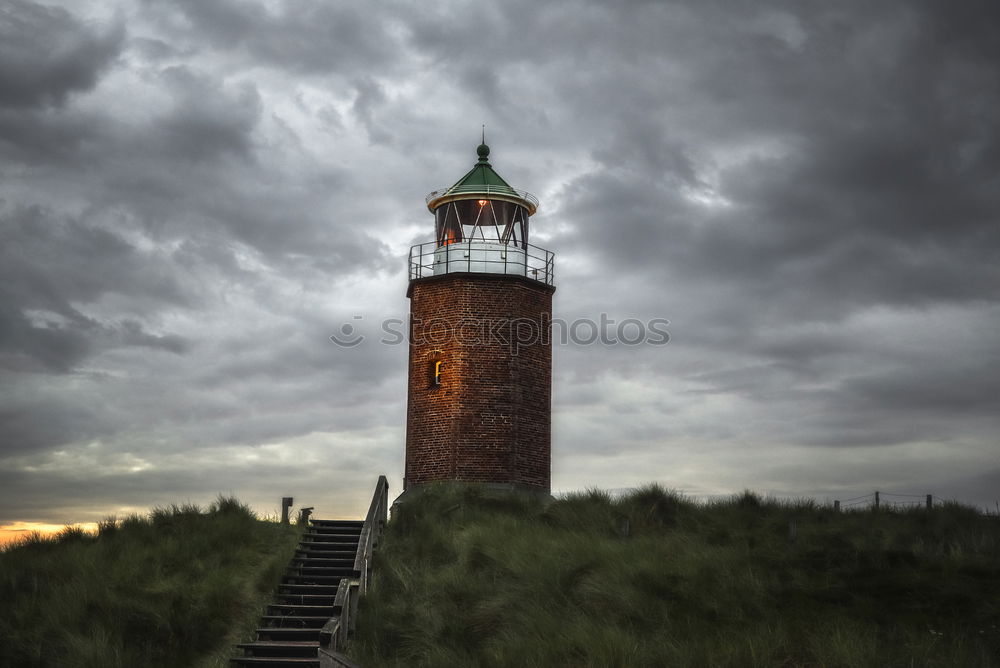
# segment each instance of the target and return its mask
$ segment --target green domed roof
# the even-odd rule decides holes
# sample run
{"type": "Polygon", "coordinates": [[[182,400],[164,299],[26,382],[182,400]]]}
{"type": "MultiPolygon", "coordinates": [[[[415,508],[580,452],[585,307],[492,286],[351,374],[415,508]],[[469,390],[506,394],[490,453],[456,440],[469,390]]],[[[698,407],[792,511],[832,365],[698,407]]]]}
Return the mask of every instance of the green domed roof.
{"type": "Polygon", "coordinates": [[[435,191],[429,194],[426,199],[428,208],[432,211],[445,202],[461,199],[475,199],[481,196],[489,198],[511,201],[526,207],[532,215],[538,207],[538,200],[527,192],[515,190],[494,170],[489,161],[490,148],[484,143],[477,147],[478,163],[452,186],[443,191],[435,191]]]}

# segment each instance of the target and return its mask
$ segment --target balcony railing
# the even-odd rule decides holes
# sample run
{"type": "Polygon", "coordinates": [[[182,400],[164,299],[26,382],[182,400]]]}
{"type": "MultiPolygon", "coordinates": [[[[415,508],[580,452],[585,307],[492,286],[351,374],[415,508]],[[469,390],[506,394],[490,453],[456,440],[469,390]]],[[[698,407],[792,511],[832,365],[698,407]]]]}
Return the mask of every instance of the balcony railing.
{"type": "Polygon", "coordinates": [[[554,285],[554,253],[533,245],[514,245],[477,241],[463,241],[440,246],[434,241],[411,247],[409,259],[409,276],[411,280],[452,273],[479,273],[523,276],[547,285],[554,285]]]}

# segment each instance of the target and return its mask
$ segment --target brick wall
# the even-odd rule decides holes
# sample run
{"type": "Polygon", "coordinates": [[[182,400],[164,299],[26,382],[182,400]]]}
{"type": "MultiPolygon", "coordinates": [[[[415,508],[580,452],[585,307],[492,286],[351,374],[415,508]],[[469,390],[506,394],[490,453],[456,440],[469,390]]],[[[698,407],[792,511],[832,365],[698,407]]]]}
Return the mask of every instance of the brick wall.
{"type": "Polygon", "coordinates": [[[411,281],[409,292],[411,307],[405,474],[405,487],[437,480],[454,480],[521,485],[548,492],[550,485],[551,375],[551,344],[549,337],[553,288],[521,277],[477,274],[451,274],[411,281]],[[434,362],[442,362],[441,384],[434,384],[434,362]]]}

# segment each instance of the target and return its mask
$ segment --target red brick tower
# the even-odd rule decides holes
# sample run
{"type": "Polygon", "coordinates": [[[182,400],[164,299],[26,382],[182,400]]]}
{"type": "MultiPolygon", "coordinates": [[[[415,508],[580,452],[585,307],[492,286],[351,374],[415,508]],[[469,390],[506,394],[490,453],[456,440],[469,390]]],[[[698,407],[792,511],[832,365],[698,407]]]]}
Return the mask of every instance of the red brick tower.
{"type": "Polygon", "coordinates": [[[478,146],[479,162],[450,189],[429,193],[426,204],[435,217],[435,240],[410,249],[410,339],[404,494],[427,482],[462,481],[547,494],[550,490],[551,366],[550,332],[554,254],[528,244],[529,219],[539,203],[531,194],[513,189],[490,165],[488,145],[478,146]]]}

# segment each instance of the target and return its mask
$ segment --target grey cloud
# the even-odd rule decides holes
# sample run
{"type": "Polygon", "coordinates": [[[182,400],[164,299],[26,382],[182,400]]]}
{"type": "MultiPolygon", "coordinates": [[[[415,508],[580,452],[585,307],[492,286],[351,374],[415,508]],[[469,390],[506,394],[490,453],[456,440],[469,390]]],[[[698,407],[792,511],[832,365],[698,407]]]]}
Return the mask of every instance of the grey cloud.
{"type": "MultiPolygon", "coordinates": [[[[188,468],[144,469],[131,472],[118,470],[49,471],[0,471],[0,524],[27,519],[38,522],[97,521],[113,514],[116,507],[131,506],[145,510],[153,507],[190,502],[206,506],[219,494],[234,494],[243,501],[251,504],[260,512],[275,515],[282,496],[292,495],[299,507],[314,505],[337,509],[342,515],[363,514],[371,488],[368,482],[385,469],[373,468],[369,457],[359,456],[341,446],[336,448],[337,456],[320,466],[304,466],[293,459],[286,461],[267,460],[274,452],[262,453],[260,462],[248,458],[242,461],[220,463],[221,456],[217,451],[190,452],[190,461],[199,463],[188,468]],[[95,506],[94,487],[99,487],[109,502],[95,506]],[[50,491],[56,489],[61,491],[56,498],[50,491]]],[[[313,452],[302,453],[312,462],[313,452]]],[[[369,454],[387,454],[380,450],[369,454]]]]}
{"type": "Polygon", "coordinates": [[[337,71],[345,74],[391,66],[398,62],[400,43],[392,20],[359,5],[341,4],[298,5],[292,4],[267,5],[258,2],[230,1],[209,3],[187,0],[167,6],[147,0],[143,3],[154,14],[163,17],[162,25],[176,40],[201,42],[200,35],[216,50],[243,52],[250,61],[265,63],[300,73],[322,73],[337,71]]]}
{"type": "Polygon", "coordinates": [[[161,335],[151,334],[143,329],[142,324],[134,320],[126,319],[120,323],[118,327],[120,339],[124,345],[144,347],[159,349],[180,355],[189,349],[189,342],[183,337],[171,334],[161,335]]]}
{"type": "MultiPolygon", "coordinates": [[[[845,459],[888,446],[913,457],[905,476],[958,487],[995,432],[996,345],[967,333],[942,346],[947,331],[992,332],[997,325],[1000,76],[993,4],[733,2],[588,4],[512,2],[486,7],[440,3],[371,5],[188,1],[131,5],[106,24],[67,12],[17,3],[12,11],[38,35],[63,35],[79,56],[76,70],[63,63],[65,51],[0,46],[0,82],[12,81],[0,110],[0,340],[4,379],[2,437],[6,483],[33,500],[17,512],[56,517],[80,506],[151,503],[265,484],[252,453],[308,439],[355,443],[316,465],[274,464],[267,490],[300,483],[319,498],[329,469],[346,480],[400,463],[406,347],[377,344],[380,317],[405,315],[405,245],[430,240],[433,226],[420,198],[464,174],[485,121],[496,168],[516,185],[543,196],[534,238],[557,253],[556,316],[668,317],[672,341],[662,348],[556,348],[556,473],[566,485],[606,485],[608,478],[581,478],[573,457],[620,456],[622,475],[671,483],[680,469],[704,488],[728,484],[724,455],[749,448],[763,462],[785,443],[788,470],[801,469],[824,452],[843,458],[822,480],[825,489],[855,471],[845,459]],[[360,312],[370,341],[355,349],[339,349],[326,338],[360,312]],[[41,469],[95,451],[105,457],[76,477],[41,469]],[[102,475],[101,465],[130,457],[147,459],[148,470],[102,475]],[[925,454],[931,441],[963,463],[943,472],[925,454]],[[942,328],[923,339],[906,336],[929,323],[942,328]],[[31,61],[32,81],[7,65],[31,61]],[[214,463],[221,447],[234,466],[214,463]]],[[[746,469],[739,485],[766,484],[769,470],[746,469]]]]}
{"type": "Polygon", "coordinates": [[[353,110],[358,119],[364,126],[372,143],[383,144],[391,142],[392,137],[377,121],[375,117],[378,108],[385,103],[386,97],[382,87],[378,82],[370,78],[364,78],[356,81],[354,86],[357,92],[353,106],[353,110]]]}
{"type": "Polygon", "coordinates": [[[114,232],[69,219],[61,219],[40,207],[0,212],[0,283],[0,365],[8,370],[68,373],[93,354],[119,346],[145,346],[182,354],[187,345],[183,338],[172,334],[150,334],[139,320],[158,306],[180,306],[190,303],[186,290],[172,274],[172,268],[155,254],[142,252],[114,232]],[[138,305],[132,317],[102,321],[80,312],[80,306],[118,295],[138,305]]]}
{"type": "Polygon", "coordinates": [[[48,109],[25,111],[0,108],[0,151],[9,162],[5,165],[0,165],[0,169],[8,180],[13,180],[17,174],[13,167],[21,164],[43,169],[53,164],[62,164],[69,168],[82,169],[87,162],[86,149],[87,144],[101,138],[105,127],[105,121],[87,114],[67,112],[55,113],[48,109]]]}
{"type": "Polygon", "coordinates": [[[855,407],[875,406],[886,419],[904,419],[915,414],[925,418],[964,420],[976,417],[988,418],[996,427],[1000,393],[1000,349],[985,359],[953,360],[946,365],[936,361],[926,362],[877,374],[860,375],[846,382],[843,391],[855,407]]]}
{"type": "Polygon", "coordinates": [[[65,373],[73,368],[93,351],[92,333],[97,324],[74,311],[66,323],[46,323],[39,325],[32,323],[21,310],[5,304],[0,311],[0,369],[19,371],[48,371],[65,373]]]}
{"type": "Polygon", "coordinates": [[[69,318],[76,318],[76,312],[70,301],[93,302],[110,293],[140,295],[144,299],[168,305],[188,305],[192,300],[181,280],[154,252],[142,251],[113,231],[54,214],[50,211],[34,206],[0,212],[0,232],[3,236],[1,275],[8,294],[15,295],[23,308],[49,310],[69,318]]]}
{"type": "Polygon", "coordinates": [[[112,25],[104,31],[98,31],[80,21],[65,10],[22,0],[9,0],[0,11],[0,107],[35,107],[64,104],[70,93],[92,89],[101,74],[119,54],[124,40],[124,28],[120,25],[112,25]]]}
{"type": "Polygon", "coordinates": [[[0,396],[4,408],[0,412],[0,431],[3,437],[0,441],[0,476],[10,468],[4,460],[9,456],[41,452],[73,442],[85,442],[118,429],[103,408],[103,399],[97,395],[79,395],[54,386],[50,376],[39,376],[30,372],[14,373],[5,370],[0,373],[3,380],[0,396]]]}
{"type": "Polygon", "coordinates": [[[161,158],[169,156],[181,162],[198,162],[229,156],[244,160],[252,158],[252,134],[261,112],[260,96],[254,86],[246,81],[230,92],[219,86],[220,82],[184,67],[172,66],[159,73],[164,86],[171,91],[174,99],[173,107],[152,125],[160,146],[157,152],[161,158]]]}
{"type": "Polygon", "coordinates": [[[936,491],[937,500],[957,501],[963,503],[973,503],[993,513],[1000,512],[1000,492],[1000,469],[996,468],[985,467],[979,474],[946,481],[936,491]]]}
{"type": "Polygon", "coordinates": [[[174,334],[158,335],[147,332],[139,322],[129,319],[119,322],[102,323],[74,311],[64,314],[57,314],[57,320],[43,320],[37,323],[25,316],[25,311],[6,306],[0,313],[0,369],[20,372],[31,371],[69,373],[94,354],[122,346],[142,347],[161,350],[180,355],[188,350],[189,342],[183,337],[174,334]]]}

